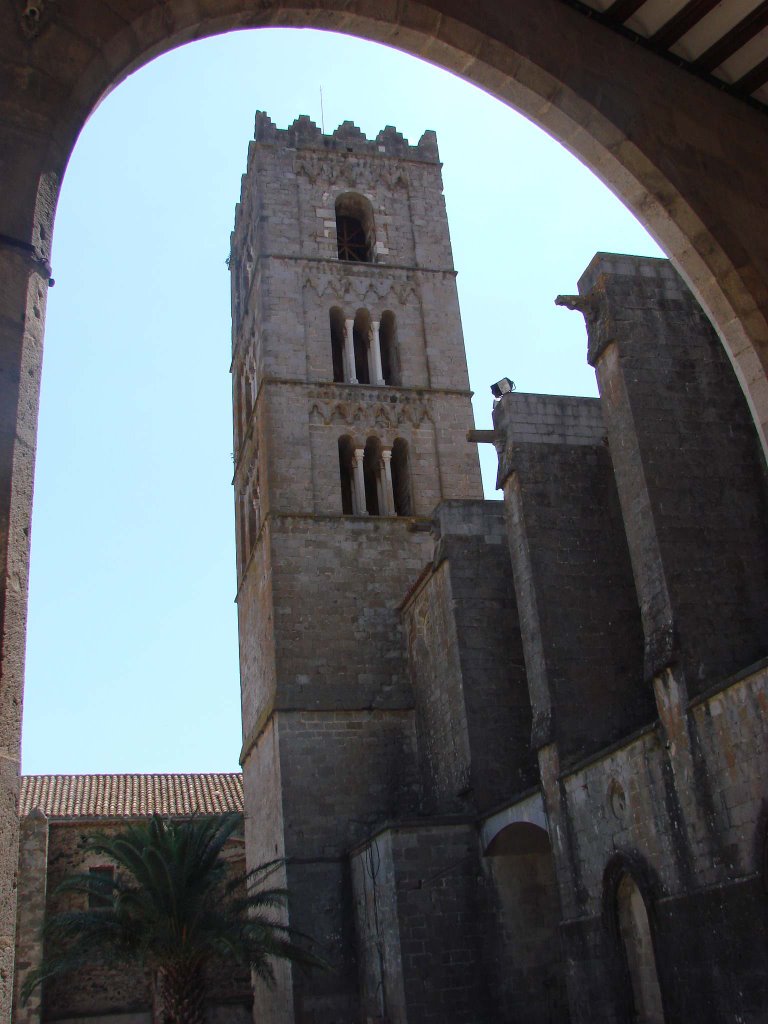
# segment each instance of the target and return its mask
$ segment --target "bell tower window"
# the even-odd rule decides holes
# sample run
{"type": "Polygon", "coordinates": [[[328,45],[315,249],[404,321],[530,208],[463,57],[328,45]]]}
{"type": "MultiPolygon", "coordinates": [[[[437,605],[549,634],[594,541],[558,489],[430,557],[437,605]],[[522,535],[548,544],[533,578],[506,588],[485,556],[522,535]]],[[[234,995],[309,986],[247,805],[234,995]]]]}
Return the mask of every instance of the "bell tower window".
{"type": "Polygon", "coordinates": [[[366,443],[363,466],[365,489],[366,510],[369,515],[376,516],[381,515],[385,505],[382,489],[381,470],[382,466],[381,447],[380,441],[374,437],[369,437],[366,443]]]}
{"type": "Polygon", "coordinates": [[[396,322],[394,313],[386,311],[382,314],[379,329],[379,343],[381,367],[381,374],[383,382],[388,385],[399,385],[401,382],[396,337],[396,322]]]}
{"type": "Polygon", "coordinates": [[[335,205],[338,257],[340,261],[373,263],[374,244],[373,213],[370,202],[364,197],[356,193],[344,193],[337,197],[335,205]]]}
{"type": "Polygon", "coordinates": [[[354,377],[359,384],[371,384],[371,377],[369,359],[369,352],[371,329],[371,323],[369,314],[366,309],[359,309],[355,317],[353,329],[353,337],[355,372],[354,377]]]}
{"type": "Polygon", "coordinates": [[[354,471],[355,453],[353,441],[349,436],[341,436],[338,443],[342,511],[343,515],[355,515],[355,490],[354,471]]]}
{"type": "Polygon", "coordinates": [[[402,439],[397,438],[392,447],[391,470],[394,507],[395,514],[399,516],[411,516],[413,512],[410,477],[408,461],[408,443],[402,439]]]}
{"type": "Polygon", "coordinates": [[[343,311],[339,307],[335,307],[330,310],[330,325],[333,378],[334,382],[344,382],[346,378],[345,371],[345,333],[346,329],[343,311]]]}

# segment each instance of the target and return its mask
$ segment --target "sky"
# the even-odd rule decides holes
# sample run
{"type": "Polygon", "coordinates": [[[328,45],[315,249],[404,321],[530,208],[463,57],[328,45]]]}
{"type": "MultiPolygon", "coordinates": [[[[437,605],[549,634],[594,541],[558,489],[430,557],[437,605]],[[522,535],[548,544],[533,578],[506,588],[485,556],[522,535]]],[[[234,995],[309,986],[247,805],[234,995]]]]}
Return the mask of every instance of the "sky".
{"type": "MultiPolygon", "coordinates": [[[[445,71],[377,44],[316,31],[262,29],[196,42],[157,59],[122,83],[97,108],[81,134],[63,183],[52,252],[55,286],[49,294],[35,487],[23,743],[24,773],[237,771],[241,737],[236,625],[230,362],[229,239],[256,108],[266,110],[280,128],[306,113],[329,131],[351,119],[370,137],[390,123],[414,143],[427,127],[437,132],[478,427],[490,427],[490,383],[509,375],[521,391],[595,396],[582,317],[553,305],[556,294],[570,292],[596,251],[664,255],[613,194],[567,151],[514,111],[445,71]]],[[[495,498],[492,449],[483,445],[486,495],[495,498]]]]}

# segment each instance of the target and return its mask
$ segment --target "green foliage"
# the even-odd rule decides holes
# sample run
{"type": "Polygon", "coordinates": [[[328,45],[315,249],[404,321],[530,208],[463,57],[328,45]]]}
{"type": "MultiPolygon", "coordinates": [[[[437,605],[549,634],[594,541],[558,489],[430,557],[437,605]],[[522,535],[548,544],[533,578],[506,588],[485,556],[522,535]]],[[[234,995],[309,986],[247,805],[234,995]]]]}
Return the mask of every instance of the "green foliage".
{"type": "Polygon", "coordinates": [[[40,983],[87,966],[117,967],[132,964],[149,969],[161,981],[167,1021],[181,1024],[202,1019],[203,969],[214,960],[225,960],[234,967],[251,968],[266,984],[274,983],[273,959],[288,959],[305,968],[326,966],[291,930],[276,919],[285,901],[285,889],[264,887],[266,877],[280,865],[280,861],[267,862],[246,875],[232,877],[222,851],[242,820],[237,814],[178,822],[156,816],[146,823],[134,824],[111,837],[100,833],[88,841],[86,850],[106,857],[118,867],[114,877],[96,873],[69,876],[55,891],[97,897],[98,908],[67,911],[50,916],[44,926],[45,955],[43,964],[27,978],[21,994],[25,1002],[40,983]]]}

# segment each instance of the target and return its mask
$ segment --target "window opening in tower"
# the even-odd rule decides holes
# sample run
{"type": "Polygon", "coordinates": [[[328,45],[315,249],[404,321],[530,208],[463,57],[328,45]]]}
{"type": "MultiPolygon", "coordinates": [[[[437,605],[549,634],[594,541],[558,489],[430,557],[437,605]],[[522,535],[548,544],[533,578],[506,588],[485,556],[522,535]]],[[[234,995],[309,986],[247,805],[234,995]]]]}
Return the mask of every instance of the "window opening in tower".
{"type": "Polygon", "coordinates": [[[338,258],[343,261],[364,262],[370,262],[370,254],[368,240],[362,224],[359,219],[350,215],[337,214],[337,223],[338,258]]]}

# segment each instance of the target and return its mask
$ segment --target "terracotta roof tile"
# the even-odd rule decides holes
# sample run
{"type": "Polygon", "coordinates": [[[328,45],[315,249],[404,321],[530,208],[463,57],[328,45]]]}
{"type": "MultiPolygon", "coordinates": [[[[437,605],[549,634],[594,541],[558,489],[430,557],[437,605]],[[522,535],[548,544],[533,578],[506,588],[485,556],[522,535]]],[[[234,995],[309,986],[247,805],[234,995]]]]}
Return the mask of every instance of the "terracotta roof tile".
{"type": "Polygon", "coordinates": [[[21,780],[20,814],[24,817],[37,807],[51,819],[81,818],[121,819],[147,817],[154,813],[182,817],[196,814],[243,813],[242,775],[238,773],[193,773],[185,774],[56,775],[23,776],[21,780]]]}

